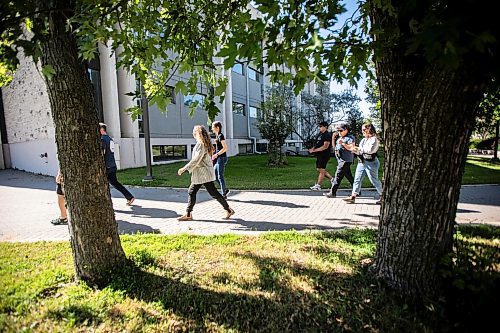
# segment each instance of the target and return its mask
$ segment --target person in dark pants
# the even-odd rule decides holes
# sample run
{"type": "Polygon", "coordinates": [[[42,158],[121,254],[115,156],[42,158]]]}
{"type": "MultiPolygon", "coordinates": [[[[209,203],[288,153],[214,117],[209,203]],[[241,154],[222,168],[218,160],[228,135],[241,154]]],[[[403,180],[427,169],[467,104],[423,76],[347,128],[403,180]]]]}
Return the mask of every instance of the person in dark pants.
{"type": "Polygon", "coordinates": [[[214,169],[216,177],[216,181],[219,183],[221,190],[222,194],[226,199],[229,192],[226,185],[224,175],[225,167],[227,163],[228,159],[227,154],[227,146],[224,135],[221,133],[222,126],[221,122],[215,121],[212,125],[212,129],[215,134],[216,151],[212,154],[212,161],[214,161],[214,169]]]}
{"type": "Polygon", "coordinates": [[[350,168],[352,163],[353,163],[354,157],[353,153],[348,148],[355,143],[355,137],[349,133],[348,125],[344,123],[336,125],[332,141],[332,145],[335,144],[335,153],[338,163],[337,169],[334,177],[332,181],[332,185],[330,191],[324,195],[329,198],[336,198],[336,193],[344,176],[348,179],[352,186],[355,181],[350,168]]]}
{"type": "Polygon", "coordinates": [[[124,196],[127,200],[127,205],[131,206],[135,199],[133,195],[118,181],[116,176],[117,168],[116,162],[114,156],[114,143],[111,137],[106,132],[107,128],[106,124],[100,122],[99,126],[101,137],[101,144],[104,154],[108,182],[124,196]]]}
{"type": "Polygon", "coordinates": [[[210,137],[204,126],[196,125],[193,130],[193,136],[197,142],[193,150],[191,161],[177,171],[179,176],[188,170],[191,175],[191,184],[188,191],[189,196],[188,201],[188,205],[186,210],[186,214],[178,218],[179,221],[188,221],[193,220],[192,211],[196,202],[196,196],[200,188],[204,186],[209,194],[220,203],[226,212],[224,219],[228,219],[236,212],[230,208],[225,198],[217,190],[214,183],[216,178],[211,158],[213,152],[213,148],[210,137]]]}

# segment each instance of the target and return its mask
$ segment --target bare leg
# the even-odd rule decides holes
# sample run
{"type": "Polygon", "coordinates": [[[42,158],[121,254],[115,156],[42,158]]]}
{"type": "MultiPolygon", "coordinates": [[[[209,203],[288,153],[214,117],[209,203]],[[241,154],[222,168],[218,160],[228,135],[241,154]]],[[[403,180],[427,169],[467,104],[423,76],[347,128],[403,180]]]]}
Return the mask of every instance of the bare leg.
{"type": "Polygon", "coordinates": [[[60,218],[62,219],[66,219],[67,217],[67,211],[65,205],[65,199],[63,195],[59,195],[58,193],[58,204],[60,211],[60,218]]]}

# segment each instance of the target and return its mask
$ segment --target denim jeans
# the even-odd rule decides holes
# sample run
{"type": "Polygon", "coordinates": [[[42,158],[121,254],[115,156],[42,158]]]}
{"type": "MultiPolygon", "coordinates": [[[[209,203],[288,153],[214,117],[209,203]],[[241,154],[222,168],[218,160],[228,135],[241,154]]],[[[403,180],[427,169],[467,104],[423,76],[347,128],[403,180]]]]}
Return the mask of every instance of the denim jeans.
{"type": "Polygon", "coordinates": [[[218,157],[214,166],[214,168],[216,179],[220,186],[222,194],[223,195],[227,193],[227,188],[225,183],[224,174],[225,167],[227,163],[228,159],[227,157],[218,157]]]}
{"type": "Polygon", "coordinates": [[[337,189],[339,188],[340,184],[344,177],[346,177],[349,182],[350,182],[352,186],[354,181],[350,167],[351,167],[352,162],[346,162],[342,160],[338,160],[338,163],[335,175],[332,180],[332,185],[330,190],[330,194],[335,195],[336,195],[337,189]]]}
{"type": "Polygon", "coordinates": [[[353,195],[359,194],[361,190],[361,184],[363,179],[366,174],[370,181],[374,186],[380,196],[382,193],[382,184],[378,177],[378,172],[380,163],[377,157],[372,161],[364,161],[363,163],[359,162],[356,168],[353,187],[353,195]]]}

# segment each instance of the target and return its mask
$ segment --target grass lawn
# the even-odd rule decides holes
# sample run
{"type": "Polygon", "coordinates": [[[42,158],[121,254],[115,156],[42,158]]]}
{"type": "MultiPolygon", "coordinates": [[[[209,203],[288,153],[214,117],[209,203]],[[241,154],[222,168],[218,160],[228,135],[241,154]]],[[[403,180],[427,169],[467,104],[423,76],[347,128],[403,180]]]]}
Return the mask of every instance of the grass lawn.
{"type": "MultiPolygon", "coordinates": [[[[307,189],[314,184],[317,178],[317,173],[315,169],[315,159],[308,157],[288,157],[289,166],[281,168],[270,168],[266,166],[267,156],[263,155],[231,156],[226,167],[225,177],[228,188],[241,190],[256,189],[307,189]]],[[[146,183],[142,181],[146,173],[144,167],[124,170],[118,172],[118,177],[122,184],[143,186],[188,187],[191,179],[187,173],[181,177],[177,176],[177,170],[187,162],[178,162],[170,164],[153,166],[153,173],[155,180],[146,183]]],[[[500,163],[493,163],[488,159],[480,157],[470,156],[467,161],[465,173],[463,179],[463,184],[469,184],[500,183],[500,163]]],[[[327,170],[333,175],[337,164],[333,157],[328,164],[327,170]]],[[[373,187],[366,176],[362,187],[373,187]]],[[[340,188],[350,188],[348,181],[343,180],[340,188]]],[[[383,162],[383,157],[381,160],[380,177],[382,180],[383,162]]],[[[329,187],[329,181],[323,182],[323,188],[329,187]]],[[[350,167],[354,174],[355,166],[350,167]]]]}
{"type": "Polygon", "coordinates": [[[361,262],[373,256],[377,234],[375,230],[354,229],[325,233],[305,233],[289,232],[264,234],[259,237],[228,235],[203,237],[197,236],[126,235],[121,237],[123,248],[133,263],[106,288],[98,289],[74,281],[72,255],[68,242],[0,243],[0,332],[262,332],[415,332],[462,331],[493,323],[496,318],[500,263],[498,255],[500,228],[484,227],[462,227],[455,240],[456,253],[441,274],[448,277],[440,301],[416,305],[385,289],[361,268],[361,262]]]}

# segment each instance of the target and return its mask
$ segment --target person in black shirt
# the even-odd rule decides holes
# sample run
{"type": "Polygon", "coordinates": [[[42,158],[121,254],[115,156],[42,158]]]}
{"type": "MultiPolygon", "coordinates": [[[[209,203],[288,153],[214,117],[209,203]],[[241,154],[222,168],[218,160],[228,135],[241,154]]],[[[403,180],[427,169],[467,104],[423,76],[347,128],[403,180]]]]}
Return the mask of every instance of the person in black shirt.
{"type": "Polygon", "coordinates": [[[316,184],[309,188],[314,191],[321,190],[321,184],[325,177],[331,180],[332,176],[326,171],[326,167],[328,162],[330,158],[330,151],[331,135],[327,130],[328,126],[328,122],[323,121],[319,123],[320,134],[314,148],[308,149],[309,153],[316,153],[316,167],[319,174],[316,184]]]}
{"type": "Polygon", "coordinates": [[[225,138],[221,131],[222,125],[220,121],[216,121],[212,123],[212,129],[215,134],[215,138],[216,148],[215,152],[212,156],[212,161],[214,161],[214,169],[216,177],[216,181],[219,183],[223,197],[226,198],[229,191],[227,188],[224,177],[225,166],[226,166],[228,159],[226,152],[227,152],[227,145],[225,141],[225,138]]]}
{"type": "Polygon", "coordinates": [[[135,199],[133,195],[118,181],[116,175],[117,169],[116,162],[114,156],[114,143],[110,136],[106,132],[107,127],[105,123],[100,123],[99,125],[101,137],[101,144],[103,151],[104,155],[107,174],[108,181],[112,185],[127,199],[127,205],[131,206],[135,199]]]}

